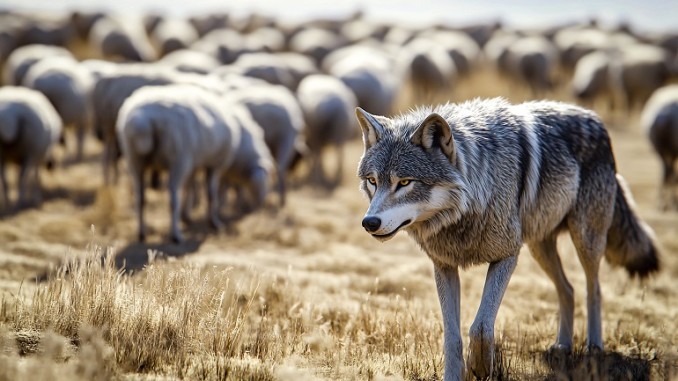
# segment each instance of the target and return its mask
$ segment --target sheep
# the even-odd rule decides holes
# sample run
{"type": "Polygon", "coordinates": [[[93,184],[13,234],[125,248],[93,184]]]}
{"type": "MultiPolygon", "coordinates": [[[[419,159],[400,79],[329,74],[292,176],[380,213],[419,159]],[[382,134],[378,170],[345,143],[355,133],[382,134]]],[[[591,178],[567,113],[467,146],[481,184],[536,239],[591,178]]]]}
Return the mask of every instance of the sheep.
{"type": "Polygon", "coordinates": [[[73,59],[68,57],[60,57],[41,61],[32,66],[24,78],[23,85],[39,91],[45,95],[58,113],[64,126],[75,128],[77,140],[75,159],[78,163],[82,159],[85,134],[91,123],[91,109],[89,98],[94,79],[92,73],[73,59]]]}
{"type": "Polygon", "coordinates": [[[597,100],[603,99],[607,98],[611,103],[613,99],[613,95],[609,76],[610,57],[607,52],[601,51],[597,51],[588,54],[583,57],[576,63],[571,85],[574,94],[578,101],[586,107],[593,108],[597,100]]]}
{"type": "Polygon", "coordinates": [[[271,53],[260,52],[256,53],[248,53],[241,55],[232,65],[223,65],[213,70],[212,73],[223,78],[234,74],[263,80],[271,84],[282,85],[293,91],[295,91],[300,81],[306,76],[318,72],[316,65],[307,57],[296,53],[271,53]]]}
{"type": "Polygon", "coordinates": [[[257,29],[256,29],[250,33],[245,35],[245,43],[251,51],[260,52],[267,52],[271,53],[276,52],[280,52],[284,50],[286,46],[285,38],[283,34],[280,30],[270,27],[262,27],[257,29]]]}
{"type": "Polygon", "coordinates": [[[143,214],[144,202],[144,173],[146,169],[163,169],[169,172],[168,188],[170,196],[171,223],[170,238],[175,243],[183,242],[184,238],[179,226],[180,214],[186,210],[182,207],[181,195],[187,182],[197,171],[205,170],[208,194],[208,220],[213,228],[219,229],[224,226],[219,217],[219,199],[218,195],[221,177],[226,169],[233,163],[241,138],[241,132],[237,120],[229,111],[231,107],[219,96],[209,91],[190,85],[173,85],[159,87],[151,86],[138,89],[123,103],[116,126],[116,131],[128,169],[134,184],[138,222],[138,240],[144,242],[146,235],[143,214]]]}
{"type": "Polygon", "coordinates": [[[255,121],[263,132],[264,140],[275,161],[278,184],[277,189],[281,208],[285,204],[287,173],[296,152],[307,153],[308,149],[303,141],[304,123],[304,115],[296,98],[290,90],[282,86],[241,81],[240,84],[235,85],[230,92],[234,101],[245,106],[255,121]]]}
{"type": "Polygon", "coordinates": [[[678,183],[678,177],[675,172],[675,162],[678,157],[678,85],[673,84],[664,86],[656,90],[645,104],[641,114],[640,123],[642,128],[647,134],[649,139],[662,163],[663,172],[662,185],[660,189],[660,197],[662,208],[677,208],[678,200],[675,193],[675,188],[678,183]]]}
{"type": "Polygon", "coordinates": [[[529,36],[520,38],[509,47],[507,60],[508,70],[514,77],[519,79],[529,86],[533,97],[540,97],[544,91],[551,89],[553,85],[553,74],[556,68],[558,53],[556,48],[550,41],[543,37],[539,36],[529,36]]]}
{"type": "Polygon", "coordinates": [[[92,101],[94,113],[94,130],[98,138],[104,141],[103,167],[104,183],[111,184],[110,171],[113,170],[113,180],[117,180],[117,168],[115,164],[119,153],[115,130],[116,122],[119,110],[124,101],[136,90],[144,86],[158,86],[179,83],[195,84],[200,87],[216,92],[220,92],[220,84],[202,75],[178,72],[169,68],[157,65],[135,64],[120,67],[111,74],[102,76],[96,83],[92,92],[92,101]]]}
{"type": "Polygon", "coordinates": [[[26,16],[26,21],[21,38],[21,45],[40,44],[66,47],[72,39],[75,34],[75,29],[71,22],[69,15],[55,12],[34,12],[26,16]]]}
{"type": "Polygon", "coordinates": [[[151,40],[158,46],[161,57],[180,49],[186,49],[199,38],[198,32],[188,21],[181,19],[170,19],[161,19],[151,33],[151,40]]]}
{"type": "Polygon", "coordinates": [[[192,44],[189,49],[200,51],[211,55],[220,60],[222,64],[231,64],[242,54],[249,52],[245,38],[242,34],[235,30],[224,28],[222,29],[216,29],[203,36],[192,44]]]}
{"type": "Polygon", "coordinates": [[[426,38],[416,38],[407,44],[401,51],[398,56],[398,60],[399,70],[405,78],[409,81],[412,88],[412,95],[414,98],[414,103],[428,103],[436,95],[441,92],[446,91],[453,87],[457,77],[457,70],[453,60],[443,48],[438,44],[426,38]]]}
{"type": "Polygon", "coordinates": [[[469,35],[460,31],[448,30],[440,31],[435,31],[423,33],[419,37],[430,38],[444,48],[453,60],[460,75],[465,75],[469,73],[476,64],[480,56],[480,46],[469,35]]]}
{"type": "MultiPolygon", "coordinates": [[[[240,213],[246,213],[254,211],[262,206],[269,189],[270,177],[275,172],[274,161],[264,136],[265,132],[250,112],[240,105],[232,108],[233,114],[239,122],[237,124],[240,128],[240,142],[236,149],[232,163],[224,172],[222,176],[222,188],[220,195],[225,198],[227,188],[232,187],[237,191],[237,204],[240,213]]],[[[283,184],[283,179],[279,179],[279,184],[283,184]]],[[[226,204],[224,199],[220,204],[226,204]]]]}
{"type": "Polygon", "coordinates": [[[14,50],[9,56],[3,70],[3,84],[17,86],[21,84],[29,68],[37,62],[45,58],[58,57],[69,57],[73,58],[72,54],[66,49],[61,47],[37,44],[33,44],[20,47],[14,50]]]}
{"type": "Polygon", "coordinates": [[[7,209],[10,204],[9,193],[5,173],[6,163],[11,162],[17,163],[20,167],[18,179],[18,197],[17,206],[21,208],[27,205],[29,201],[40,202],[41,196],[38,167],[48,156],[51,148],[58,139],[61,133],[62,125],[60,118],[46,97],[38,91],[21,87],[5,86],[0,88],[0,184],[2,188],[4,205],[7,209]],[[33,184],[29,184],[31,175],[33,184]]]}
{"type": "Polygon", "coordinates": [[[323,63],[324,70],[329,74],[338,78],[353,91],[358,101],[358,105],[364,109],[379,115],[387,115],[391,113],[394,101],[402,80],[398,75],[394,73],[395,61],[391,54],[371,47],[367,45],[353,45],[338,50],[327,56],[323,63]]]}
{"type": "Polygon", "coordinates": [[[71,13],[71,24],[73,25],[76,34],[79,39],[83,40],[87,39],[94,24],[98,20],[106,16],[103,12],[93,11],[84,11],[78,10],[71,13]]]}
{"type": "Polygon", "coordinates": [[[92,27],[90,32],[89,41],[93,49],[99,52],[101,56],[108,59],[139,62],[150,62],[156,60],[156,54],[146,34],[141,21],[135,18],[125,18],[124,20],[118,16],[106,16],[96,21],[92,27]]]}
{"type": "Polygon", "coordinates": [[[513,32],[497,31],[492,36],[487,42],[483,48],[484,57],[497,71],[502,77],[510,77],[509,68],[509,50],[512,44],[516,42],[521,37],[513,32]]]}
{"type": "Polygon", "coordinates": [[[179,49],[181,50],[176,50],[164,56],[156,62],[159,64],[168,66],[182,72],[186,72],[200,74],[207,74],[209,73],[221,65],[221,63],[214,57],[206,53],[188,49],[179,49]]]}
{"type": "Polygon", "coordinates": [[[289,47],[291,51],[304,54],[310,57],[319,65],[327,54],[345,45],[347,41],[341,36],[328,30],[319,28],[308,28],[297,33],[289,42],[289,47]]]}
{"type": "Polygon", "coordinates": [[[578,60],[593,51],[614,49],[637,42],[634,37],[622,32],[616,33],[610,33],[603,30],[592,27],[580,27],[575,26],[563,28],[554,34],[553,41],[558,50],[559,54],[561,67],[570,74],[574,69],[578,60]]]}
{"type": "Polygon", "coordinates": [[[671,71],[671,64],[670,57],[665,50],[655,46],[646,44],[633,44],[622,47],[618,53],[614,53],[609,70],[612,83],[622,106],[630,113],[632,110],[640,108],[649,97],[651,93],[662,86],[669,79],[671,71]]]}
{"type": "Polygon", "coordinates": [[[297,97],[303,111],[306,123],[306,144],[310,150],[311,168],[311,179],[322,183],[327,186],[333,187],[341,183],[343,168],[343,146],[354,128],[353,110],[357,107],[357,100],[351,90],[338,79],[328,75],[315,74],[307,77],[301,82],[297,91],[297,97]],[[321,159],[323,149],[329,146],[334,146],[337,151],[337,162],[336,173],[332,182],[328,182],[325,176],[321,159]]]}

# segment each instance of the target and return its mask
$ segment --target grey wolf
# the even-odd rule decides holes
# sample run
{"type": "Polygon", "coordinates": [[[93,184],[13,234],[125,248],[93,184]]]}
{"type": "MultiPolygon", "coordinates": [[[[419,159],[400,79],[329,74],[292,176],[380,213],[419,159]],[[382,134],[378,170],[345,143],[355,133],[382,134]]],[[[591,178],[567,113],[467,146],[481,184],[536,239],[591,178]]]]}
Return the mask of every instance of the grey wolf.
{"type": "Polygon", "coordinates": [[[602,123],[595,113],[576,106],[547,101],[531,102],[515,105],[498,98],[422,108],[391,118],[371,114],[358,108],[356,112],[362,131],[365,149],[358,168],[362,191],[371,202],[361,225],[376,239],[386,241],[402,230],[406,231],[431,259],[443,318],[445,361],[445,380],[460,380],[465,374],[460,329],[460,281],[458,269],[482,263],[490,263],[478,313],[470,329],[468,368],[477,377],[484,379],[492,376],[494,347],[493,324],[523,243],[527,244],[533,256],[555,285],[558,294],[560,318],[557,339],[552,349],[566,352],[572,349],[574,308],[573,289],[565,275],[557,252],[556,241],[560,231],[569,231],[585,273],[587,288],[588,348],[602,351],[601,300],[598,276],[600,262],[603,255],[612,264],[623,266],[630,274],[644,277],[660,268],[652,231],[634,213],[631,196],[616,168],[610,140],[602,123]]]}

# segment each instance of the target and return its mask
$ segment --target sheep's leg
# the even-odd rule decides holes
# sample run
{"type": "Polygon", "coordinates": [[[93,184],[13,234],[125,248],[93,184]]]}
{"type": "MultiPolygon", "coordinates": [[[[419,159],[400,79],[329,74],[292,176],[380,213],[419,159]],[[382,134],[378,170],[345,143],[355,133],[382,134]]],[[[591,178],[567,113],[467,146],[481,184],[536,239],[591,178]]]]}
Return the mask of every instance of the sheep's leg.
{"type": "Polygon", "coordinates": [[[172,168],[170,171],[168,184],[169,186],[170,202],[171,224],[170,236],[172,241],[176,243],[180,243],[184,241],[184,239],[179,227],[179,222],[181,211],[181,196],[188,174],[186,170],[182,168],[172,168]]]}
{"type": "Polygon", "coordinates": [[[39,168],[36,164],[33,168],[33,175],[32,194],[33,200],[38,204],[42,204],[42,187],[39,170],[39,168]]]}
{"type": "Polygon", "coordinates": [[[336,147],[337,153],[337,165],[335,175],[333,180],[332,187],[336,187],[340,184],[343,177],[343,168],[344,156],[344,152],[343,141],[336,147]]]}
{"type": "Polygon", "coordinates": [[[112,152],[111,144],[107,140],[104,145],[104,151],[102,157],[102,163],[104,183],[106,185],[110,185],[110,172],[111,168],[110,167],[112,152]]]}
{"type": "Polygon", "coordinates": [[[2,194],[3,200],[3,208],[7,209],[10,206],[9,193],[6,176],[5,167],[4,162],[3,164],[2,159],[0,159],[0,187],[1,185],[3,196],[2,194]]]}
{"type": "Polygon", "coordinates": [[[29,195],[29,175],[31,171],[32,163],[29,161],[25,161],[21,163],[19,172],[18,177],[18,191],[19,191],[17,204],[19,208],[23,208],[28,205],[29,195]]]}
{"type": "Polygon", "coordinates": [[[77,125],[76,128],[76,150],[75,161],[79,163],[83,160],[84,144],[86,128],[85,125],[77,125]]]}
{"type": "Polygon", "coordinates": [[[136,208],[138,223],[138,242],[144,242],[146,237],[146,229],[143,216],[145,203],[145,194],[144,169],[139,166],[134,166],[130,165],[130,172],[132,175],[132,179],[136,196],[136,208]]]}
{"type": "Polygon", "coordinates": [[[224,225],[219,216],[220,205],[219,200],[220,176],[221,172],[212,168],[208,168],[206,171],[206,176],[207,184],[206,184],[208,200],[208,219],[211,227],[217,230],[223,229],[224,225]]]}
{"type": "Polygon", "coordinates": [[[192,174],[188,180],[186,187],[181,215],[181,219],[185,224],[189,224],[193,221],[190,214],[191,210],[195,208],[196,202],[196,197],[198,190],[198,185],[195,178],[195,174],[192,174]]]}

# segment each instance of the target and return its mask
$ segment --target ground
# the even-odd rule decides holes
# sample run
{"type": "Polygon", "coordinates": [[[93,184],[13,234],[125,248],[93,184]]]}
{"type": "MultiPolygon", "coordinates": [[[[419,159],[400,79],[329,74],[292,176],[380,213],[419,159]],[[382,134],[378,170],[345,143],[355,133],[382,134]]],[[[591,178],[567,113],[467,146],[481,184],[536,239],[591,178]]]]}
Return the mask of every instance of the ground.
{"type": "MultiPolygon", "coordinates": [[[[43,172],[44,202],[38,208],[7,213],[0,218],[0,379],[157,379],[440,380],[443,365],[441,320],[430,261],[404,233],[383,244],[366,235],[359,223],[368,204],[359,191],[355,171],[363,146],[357,139],[346,146],[344,182],[332,192],[302,184],[296,177],[284,209],[276,208],[273,195],[264,210],[231,222],[228,230],[217,234],[208,228],[201,210],[194,213],[194,224],[186,229],[188,241],[181,245],[165,244],[169,224],[167,192],[150,190],[147,209],[150,232],[146,244],[135,243],[136,224],[130,183],[122,165],[120,181],[113,187],[102,187],[99,144],[90,138],[84,163],[60,165],[51,172],[43,172]]],[[[575,354],[569,357],[550,356],[545,350],[554,342],[557,328],[557,299],[554,287],[524,248],[496,322],[497,357],[495,378],[505,380],[544,379],[678,379],[678,293],[674,288],[678,267],[678,213],[658,209],[659,163],[637,122],[637,113],[606,116],[620,173],[627,179],[636,200],[638,214],[654,229],[661,248],[662,272],[643,282],[630,279],[624,270],[604,264],[601,269],[605,353],[594,355],[585,354],[585,279],[568,235],[561,236],[559,248],[566,273],[575,289],[575,354]]],[[[462,271],[462,332],[467,332],[476,312],[487,266],[478,266],[462,271]]],[[[526,96],[482,75],[461,84],[451,99],[456,101],[473,96],[508,95],[514,101],[526,96]]],[[[568,100],[564,91],[553,96],[568,100]]]]}

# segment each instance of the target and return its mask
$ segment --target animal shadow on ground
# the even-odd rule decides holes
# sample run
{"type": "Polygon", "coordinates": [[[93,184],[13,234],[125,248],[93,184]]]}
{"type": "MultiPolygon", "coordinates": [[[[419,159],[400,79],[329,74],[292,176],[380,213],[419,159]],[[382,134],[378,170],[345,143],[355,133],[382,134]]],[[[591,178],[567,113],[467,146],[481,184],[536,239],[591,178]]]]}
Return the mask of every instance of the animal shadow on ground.
{"type": "Polygon", "coordinates": [[[548,351],[542,355],[542,359],[551,371],[544,379],[549,381],[562,380],[625,380],[642,381],[651,379],[651,361],[642,358],[626,356],[616,352],[605,351],[589,353],[575,353],[571,355],[548,351]]]}
{"type": "Polygon", "coordinates": [[[152,261],[164,258],[178,258],[191,253],[197,252],[205,239],[188,239],[181,243],[171,243],[167,242],[161,243],[152,243],[134,242],[119,250],[115,256],[115,267],[126,272],[131,273],[142,269],[152,261]]]}
{"type": "MultiPolygon", "coordinates": [[[[178,244],[166,242],[160,243],[150,243],[134,242],[129,244],[112,255],[113,263],[116,269],[120,270],[127,275],[131,275],[135,272],[141,270],[151,262],[171,258],[178,258],[191,253],[197,252],[205,239],[192,238],[178,244]]],[[[53,267],[38,275],[34,278],[36,283],[40,283],[48,281],[56,276],[61,275],[67,276],[78,263],[67,262],[53,267]]],[[[107,258],[112,258],[108,254],[108,250],[103,250],[96,260],[103,266],[106,266],[107,258]]],[[[91,260],[89,259],[82,259],[85,261],[91,260]]]]}
{"type": "Polygon", "coordinates": [[[43,188],[41,192],[41,201],[29,200],[21,205],[17,205],[16,200],[12,200],[10,207],[4,206],[0,207],[0,219],[15,216],[24,211],[36,208],[40,208],[43,203],[60,199],[65,200],[69,200],[75,205],[79,207],[84,207],[91,206],[95,200],[96,192],[89,190],[79,190],[69,189],[59,186],[57,187],[43,188]]]}

